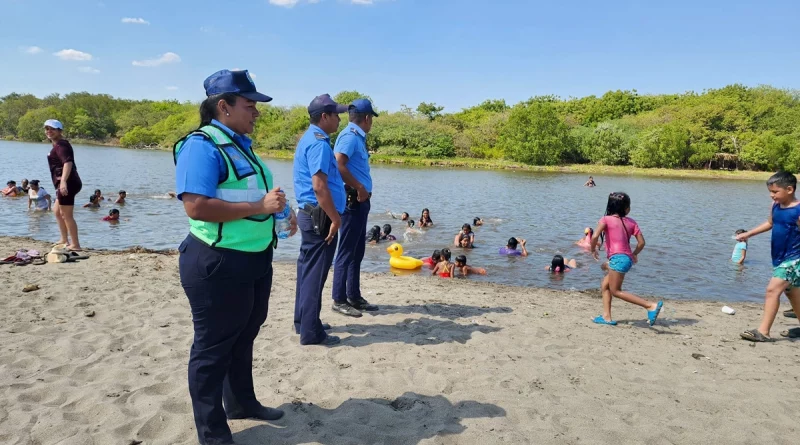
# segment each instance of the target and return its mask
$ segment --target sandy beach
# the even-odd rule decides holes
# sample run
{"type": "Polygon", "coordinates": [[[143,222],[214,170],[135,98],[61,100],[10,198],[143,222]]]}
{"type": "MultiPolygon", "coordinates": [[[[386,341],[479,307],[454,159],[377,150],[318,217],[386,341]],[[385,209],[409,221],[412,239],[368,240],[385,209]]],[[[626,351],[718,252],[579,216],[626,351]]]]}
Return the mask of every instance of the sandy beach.
{"type": "MultiPolygon", "coordinates": [[[[254,382],[262,403],[286,410],[285,417],[273,423],[231,421],[235,441],[240,444],[652,444],[796,444],[800,425],[800,345],[777,334],[798,321],[779,316],[772,333],[775,343],[754,344],[739,340],[738,332],[757,326],[763,308],[757,304],[731,304],[738,312],[731,317],[719,311],[725,303],[668,301],[656,327],[647,327],[645,310],[617,301],[613,307],[620,327],[596,326],[590,320],[602,311],[598,292],[567,292],[442,280],[430,277],[365,274],[361,283],[365,297],[383,309],[355,320],[332,312],[326,300],[321,316],[343,340],[337,347],[301,346],[292,328],[295,280],[295,264],[276,263],[269,316],[255,344],[254,382]]],[[[89,251],[90,258],[76,263],[0,267],[0,443],[12,445],[158,445],[197,444],[186,380],[186,365],[193,332],[188,303],[179,283],[176,254],[89,251]],[[39,285],[39,291],[21,292],[27,284],[39,285]]],[[[0,254],[7,256],[19,248],[49,250],[50,244],[25,239],[0,237],[0,254]]]]}

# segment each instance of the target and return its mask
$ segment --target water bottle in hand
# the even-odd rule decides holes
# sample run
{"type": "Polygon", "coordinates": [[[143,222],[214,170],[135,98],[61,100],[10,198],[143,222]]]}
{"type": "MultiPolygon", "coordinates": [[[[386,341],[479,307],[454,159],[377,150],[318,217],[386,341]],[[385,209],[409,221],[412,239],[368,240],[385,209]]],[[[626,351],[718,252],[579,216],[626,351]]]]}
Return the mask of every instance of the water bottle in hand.
{"type": "Polygon", "coordinates": [[[290,227],[290,216],[292,211],[291,206],[287,203],[282,212],[278,212],[274,214],[275,224],[275,228],[277,235],[279,239],[287,239],[290,235],[291,232],[290,227]]]}

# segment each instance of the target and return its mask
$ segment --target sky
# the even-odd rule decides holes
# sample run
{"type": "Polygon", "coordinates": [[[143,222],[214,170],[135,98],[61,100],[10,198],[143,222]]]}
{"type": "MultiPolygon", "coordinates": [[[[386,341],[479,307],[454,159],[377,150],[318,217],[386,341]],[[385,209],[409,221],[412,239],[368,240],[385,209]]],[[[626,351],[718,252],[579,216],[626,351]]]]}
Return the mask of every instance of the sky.
{"type": "Polygon", "coordinates": [[[655,1],[395,0],[59,0],[0,0],[0,96],[13,92],[42,95],[83,91],[133,99],[173,99],[198,102],[204,98],[203,79],[220,69],[249,69],[260,92],[273,96],[276,105],[306,105],[316,95],[354,89],[371,97],[378,109],[395,111],[404,105],[414,108],[421,102],[434,102],[453,112],[489,99],[505,99],[510,105],[534,96],[552,94],[566,98],[600,95],[609,90],[636,90],[642,94],[693,92],[738,83],[752,86],[767,84],[781,88],[800,88],[800,1],[691,0],[655,1]]]}

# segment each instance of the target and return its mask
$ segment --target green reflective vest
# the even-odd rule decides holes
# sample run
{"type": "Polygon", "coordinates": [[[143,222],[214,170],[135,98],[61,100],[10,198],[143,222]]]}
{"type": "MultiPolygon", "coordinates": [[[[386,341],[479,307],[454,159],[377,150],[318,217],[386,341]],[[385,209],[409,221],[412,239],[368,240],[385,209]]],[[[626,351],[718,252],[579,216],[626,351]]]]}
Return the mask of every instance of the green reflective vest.
{"type": "MultiPolygon", "coordinates": [[[[227,168],[226,179],[218,184],[215,198],[229,202],[256,202],[261,200],[272,187],[273,180],[271,172],[259,157],[237,145],[225,131],[215,125],[211,124],[202,127],[179,140],[173,147],[173,156],[175,164],[186,140],[193,135],[201,136],[213,142],[225,161],[227,168]]],[[[223,223],[209,222],[190,219],[190,233],[198,239],[211,247],[248,252],[260,252],[277,245],[277,239],[274,229],[274,217],[265,214],[223,223]]]]}

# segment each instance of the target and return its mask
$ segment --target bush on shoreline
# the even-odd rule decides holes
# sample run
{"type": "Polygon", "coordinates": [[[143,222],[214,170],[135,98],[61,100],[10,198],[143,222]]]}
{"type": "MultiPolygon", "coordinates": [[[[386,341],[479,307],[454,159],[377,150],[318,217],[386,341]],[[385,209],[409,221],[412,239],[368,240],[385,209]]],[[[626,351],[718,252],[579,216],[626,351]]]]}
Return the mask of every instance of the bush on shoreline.
{"type": "MultiPolygon", "coordinates": [[[[563,99],[552,96],[535,97],[513,106],[502,100],[490,100],[454,113],[448,113],[435,103],[423,103],[414,109],[404,106],[397,112],[382,111],[368,137],[369,150],[380,155],[438,159],[464,158],[494,161],[513,161],[533,165],[587,164],[652,168],[777,170],[800,171],[800,93],[766,86],[752,87],[730,85],[723,88],[669,95],[640,95],[635,91],[611,91],[601,96],[563,99]]],[[[133,148],[170,148],[175,140],[198,126],[198,104],[173,101],[133,101],[82,92],[63,95],[54,94],[43,98],[15,93],[0,98],[0,139],[44,141],[41,122],[48,118],[58,118],[65,124],[67,137],[101,143],[118,140],[122,146],[133,148]]],[[[283,107],[260,105],[261,112],[253,137],[255,150],[262,152],[292,150],[309,121],[304,106],[283,107]]],[[[345,104],[356,97],[369,97],[356,91],[343,91],[335,97],[345,104]]]]}

